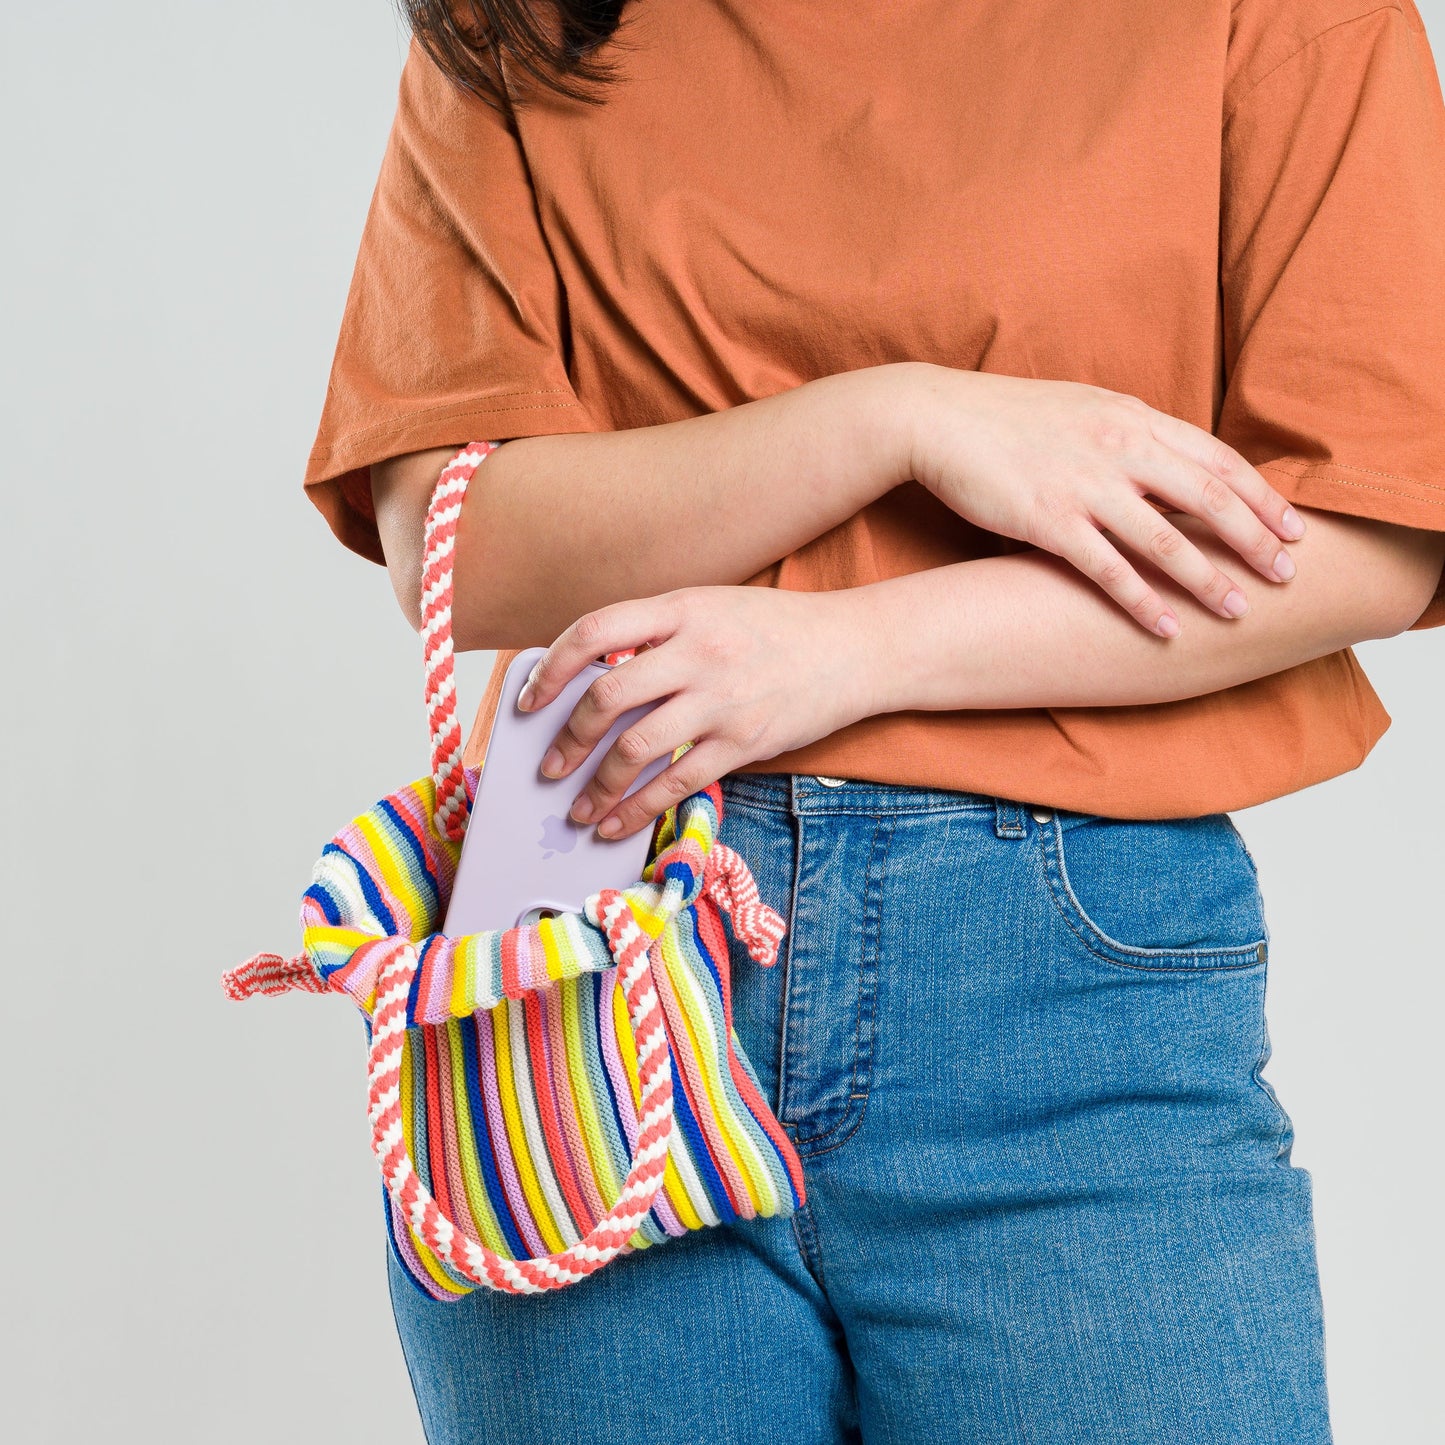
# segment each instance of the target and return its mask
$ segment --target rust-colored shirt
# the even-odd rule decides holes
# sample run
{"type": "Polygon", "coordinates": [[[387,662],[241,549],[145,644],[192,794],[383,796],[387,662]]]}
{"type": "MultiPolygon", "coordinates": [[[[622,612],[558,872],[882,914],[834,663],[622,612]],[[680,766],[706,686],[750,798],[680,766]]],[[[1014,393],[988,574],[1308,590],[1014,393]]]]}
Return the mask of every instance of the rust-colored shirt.
{"type": "MultiPolygon", "coordinates": [[[[598,107],[513,85],[511,118],[449,84],[414,44],[356,266],[305,488],[343,543],[383,563],[369,495],[369,463],[413,450],[465,441],[644,426],[745,403],[821,375],[907,358],[1003,373],[1090,382],[1135,395],[1226,438],[1297,504],[1445,530],[1445,103],[1421,16],[1411,0],[1099,0],[1022,5],[934,0],[838,7],[788,0],[634,0],[611,52],[620,76],[598,107]]],[[[746,766],[964,789],[1124,817],[1191,816],[1252,805],[1356,768],[1391,721],[1349,648],[1243,685],[1160,705],[897,712],[865,718],[807,746],[746,766]]],[[[912,480],[749,580],[758,585],[830,590],[1018,548],[967,523],[912,480]]],[[[475,763],[490,723],[504,651],[466,747],[475,763]]],[[[1415,629],[1445,623],[1443,583],[1415,629]]]]}

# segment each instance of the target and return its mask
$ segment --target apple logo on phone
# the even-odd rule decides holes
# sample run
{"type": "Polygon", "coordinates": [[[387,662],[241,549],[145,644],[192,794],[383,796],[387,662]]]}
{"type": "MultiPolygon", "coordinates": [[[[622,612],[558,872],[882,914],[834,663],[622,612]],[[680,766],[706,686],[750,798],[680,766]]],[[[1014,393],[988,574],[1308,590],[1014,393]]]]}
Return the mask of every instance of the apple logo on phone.
{"type": "Polygon", "coordinates": [[[554,853],[568,853],[575,847],[580,835],[578,827],[560,815],[553,814],[542,819],[542,832],[537,845],[543,849],[543,859],[550,859],[554,853]]]}

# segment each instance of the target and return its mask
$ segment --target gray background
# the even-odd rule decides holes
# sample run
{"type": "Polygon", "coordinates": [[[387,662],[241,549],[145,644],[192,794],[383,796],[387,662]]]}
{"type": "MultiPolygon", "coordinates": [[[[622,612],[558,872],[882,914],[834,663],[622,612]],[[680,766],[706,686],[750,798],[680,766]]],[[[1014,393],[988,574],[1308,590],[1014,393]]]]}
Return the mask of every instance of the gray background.
{"type": "MultiPolygon", "coordinates": [[[[302,997],[227,1004],[216,978],[255,950],[298,948],[297,906],[319,848],[346,819],[427,766],[419,648],[380,569],[341,548],[300,489],[356,246],[391,116],[405,40],[386,1],[77,3],[62,7],[5,5],[0,23],[0,71],[9,199],[0,244],[6,448],[5,887],[9,983],[3,1095],[7,1136],[0,1353],[0,1433],[12,1441],[421,1441],[386,1295],[380,1181],[366,1144],[361,1022],[347,1005],[302,997]]],[[[1274,941],[1269,986],[1273,1080],[1297,1127],[1296,1161],[1313,1170],[1336,1434],[1343,1445],[1420,1445],[1445,1439],[1437,1370],[1445,1351],[1445,1252],[1440,1225],[1441,832],[1444,629],[1363,645],[1358,652],[1396,721],[1360,770],[1236,816],[1259,863],[1274,941]]],[[[464,658],[461,699],[474,708],[490,656],[464,658]]],[[[1423,4],[1438,54],[1445,54],[1445,5],[1423,4]]]]}

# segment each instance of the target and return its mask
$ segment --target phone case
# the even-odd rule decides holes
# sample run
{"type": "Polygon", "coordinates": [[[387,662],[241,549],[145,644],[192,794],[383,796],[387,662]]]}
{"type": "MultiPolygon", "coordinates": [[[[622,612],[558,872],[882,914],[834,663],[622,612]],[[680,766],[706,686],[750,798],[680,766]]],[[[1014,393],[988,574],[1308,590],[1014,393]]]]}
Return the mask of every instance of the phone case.
{"type": "MultiPolygon", "coordinates": [[[[451,937],[532,923],[547,910],[580,912],[587,897],[604,887],[626,888],[641,879],[656,824],[621,840],[601,839],[593,822],[579,823],[570,819],[569,808],[619,735],[658,704],[655,700],[622,713],[578,769],[559,779],[549,779],[540,772],[541,758],[592,681],[610,669],[605,663],[591,662],[549,704],[531,713],[518,710],[516,700],[532,668],[548,649],[538,646],[519,653],[508,666],[480,774],[442,932],[451,937]]],[[[671,763],[671,753],[647,763],[627,792],[629,796],[671,763]]]]}

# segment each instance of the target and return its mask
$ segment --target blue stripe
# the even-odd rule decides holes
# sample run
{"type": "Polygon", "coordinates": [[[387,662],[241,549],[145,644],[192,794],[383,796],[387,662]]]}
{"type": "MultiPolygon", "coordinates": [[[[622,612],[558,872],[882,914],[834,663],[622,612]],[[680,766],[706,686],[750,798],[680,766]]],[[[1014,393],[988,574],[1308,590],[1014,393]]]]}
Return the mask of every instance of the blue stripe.
{"type": "MultiPolygon", "coordinates": [[[[705,963],[720,1001],[722,997],[722,980],[714,958],[704,943],[700,931],[697,909],[691,909],[692,936],[697,954],[705,963]]],[[[795,1209],[800,1206],[801,1200],[787,1164],[768,1132],[759,1121],[758,1126],[764,1142],[777,1158],[780,1172],[787,1181],[795,1209]]],[[[766,1102],[760,1082],[743,1052],[739,1060],[762,1099],[766,1102]]],[[[739,1095],[738,1101],[756,1121],[757,1115],[739,1095]]]]}
{"type": "MultiPolygon", "coordinates": [[[[335,844],[328,844],[322,853],[337,852],[347,858],[354,870],[365,901],[372,912],[385,926],[386,935],[395,936],[398,931],[395,919],[370,874],[347,850],[335,844]]],[[[353,927],[356,920],[350,920],[353,927]]]]}
{"type": "MultiPolygon", "coordinates": [[[[618,1138],[622,1141],[625,1150],[628,1137],[617,1102],[611,1075],[605,1064],[605,1056],[600,1049],[600,1030],[603,1026],[601,1009],[605,1006],[602,992],[604,974],[594,973],[591,977],[594,1000],[594,1019],[599,1032],[598,1057],[607,1097],[616,1126],[618,1138]]],[[[627,1169],[625,1160],[620,1171],[625,1176],[627,1169]]]]}
{"type": "Polygon", "coordinates": [[[463,1022],[462,1035],[467,1094],[471,1113],[473,1139],[488,1197],[500,1228],[514,1259],[530,1258],[528,1248],[516,1224],[497,1170],[485,1105],[480,1088],[477,1029],[488,1025],[481,1012],[463,1022]],[[468,1022],[472,1033],[470,1041],[466,1036],[468,1022]]]}
{"type": "Polygon", "coordinates": [[[405,847],[410,854],[415,866],[409,870],[413,884],[420,888],[422,878],[426,881],[430,895],[428,927],[440,921],[440,887],[425,850],[417,837],[411,820],[400,812],[388,799],[383,799],[372,812],[382,812],[389,821],[397,842],[405,847]]]}
{"type": "Polygon", "coordinates": [[[738,1216],[730,1200],[724,1183],[714,1164],[708,1147],[685,1094],[675,1058],[669,1050],[673,1089],[674,1116],[676,1124],[681,1128],[697,1171],[705,1186],[720,1220],[725,1223],[736,1220],[738,1216]]]}

